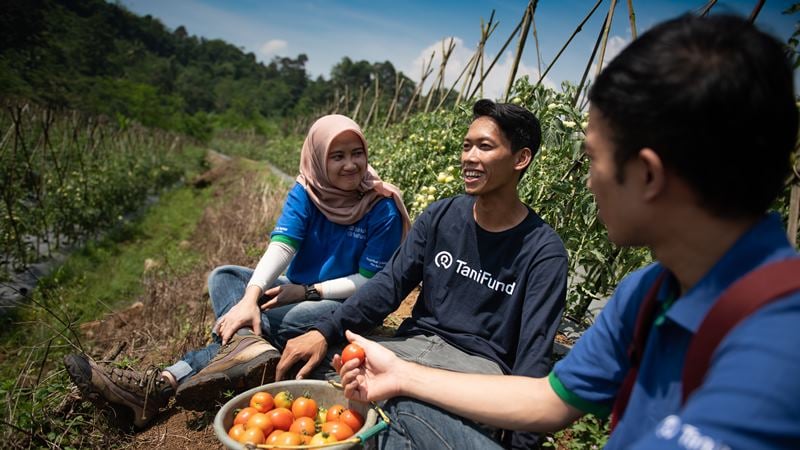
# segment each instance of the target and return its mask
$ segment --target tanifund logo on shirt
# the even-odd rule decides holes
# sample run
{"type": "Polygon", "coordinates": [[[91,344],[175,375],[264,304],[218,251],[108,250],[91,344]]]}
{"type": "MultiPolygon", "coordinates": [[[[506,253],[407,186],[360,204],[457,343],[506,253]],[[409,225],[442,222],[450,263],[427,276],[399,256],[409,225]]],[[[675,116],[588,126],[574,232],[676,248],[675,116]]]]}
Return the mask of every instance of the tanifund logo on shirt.
{"type": "MultiPolygon", "coordinates": [[[[516,282],[508,284],[495,279],[491,273],[478,269],[471,268],[465,260],[455,259],[456,264],[455,271],[458,274],[496,291],[512,295],[514,291],[516,282]]],[[[435,265],[440,268],[448,269],[452,266],[453,258],[449,252],[445,251],[438,252],[434,259],[435,265]]]]}

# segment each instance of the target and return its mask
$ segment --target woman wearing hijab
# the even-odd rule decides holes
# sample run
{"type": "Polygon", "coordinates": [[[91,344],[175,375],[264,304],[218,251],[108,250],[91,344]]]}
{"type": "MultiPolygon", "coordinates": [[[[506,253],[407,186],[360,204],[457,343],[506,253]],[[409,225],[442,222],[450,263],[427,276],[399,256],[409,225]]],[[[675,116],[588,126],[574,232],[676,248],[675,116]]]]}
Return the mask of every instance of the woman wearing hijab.
{"type": "Polygon", "coordinates": [[[87,398],[102,396],[108,402],[131,408],[137,428],[145,426],[176,393],[178,405],[191,409],[207,409],[228,390],[240,390],[272,381],[279,354],[276,348],[282,348],[288,339],[303,333],[322,315],[329,314],[385,265],[411,225],[399,189],[383,181],[368,163],[367,143],[360,128],[353,120],[341,115],[328,115],[317,120],[309,130],[301,151],[300,174],[289,193],[264,254],[254,270],[238,266],[218,266],[209,277],[209,292],[216,320],[212,335],[213,341],[207,347],[187,353],[181,360],[163,370],[151,369],[144,373],[112,367],[101,367],[84,355],[70,355],[64,360],[70,375],[87,398]]]}

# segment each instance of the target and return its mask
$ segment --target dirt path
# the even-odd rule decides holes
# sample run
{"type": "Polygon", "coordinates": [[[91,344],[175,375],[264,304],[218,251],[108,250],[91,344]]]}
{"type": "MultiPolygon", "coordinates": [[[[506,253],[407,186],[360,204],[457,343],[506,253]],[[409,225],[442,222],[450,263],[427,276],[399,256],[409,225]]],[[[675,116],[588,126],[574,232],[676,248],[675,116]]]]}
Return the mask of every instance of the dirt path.
{"type": "MultiPolygon", "coordinates": [[[[83,324],[80,331],[90,342],[91,354],[100,360],[137,361],[134,367],[143,369],[150,365],[165,365],[173,362],[188,350],[202,346],[208,341],[213,318],[206,286],[207,275],[216,266],[228,263],[254,267],[264,248],[265,238],[279,214],[288,186],[284,177],[264,183],[263,164],[215,157],[214,168],[197,179],[197,184],[212,191],[213,201],[206,209],[195,232],[189,240],[181,244],[202,254],[201,262],[189,272],[178,276],[170,273],[167,262],[154,255],[154,267],[144,279],[145,293],[134,305],[100,320],[83,324]]],[[[196,449],[219,448],[220,444],[214,435],[212,425],[215,411],[196,413],[173,407],[161,414],[148,429],[135,434],[123,434],[113,427],[109,427],[104,443],[96,442],[97,446],[111,445],[132,448],[196,449]]],[[[398,311],[387,318],[383,332],[388,332],[409,315],[416,297],[415,293],[406,300],[398,311]]]]}

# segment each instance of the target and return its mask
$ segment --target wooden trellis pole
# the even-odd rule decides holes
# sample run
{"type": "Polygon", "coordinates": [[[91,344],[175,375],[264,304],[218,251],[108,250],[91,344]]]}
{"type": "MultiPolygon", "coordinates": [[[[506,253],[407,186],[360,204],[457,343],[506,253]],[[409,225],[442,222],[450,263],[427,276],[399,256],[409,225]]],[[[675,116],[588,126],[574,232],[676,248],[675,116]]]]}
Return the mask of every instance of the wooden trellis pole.
{"type": "Polygon", "coordinates": [[[374,114],[378,114],[377,113],[378,104],[380,96],[379,77],[377,73],[375,75],[375,92],[373,101],[364,123],[364,128],[367,128],[374,114]]]}
{"type": "Polygon", "coordinates": [[[435,92],[440,92],[444,81],[445,71],[448,60],[452,53],[455,47],[454,39],[451,36],[447,48],[445,48],[444,39],[441,43],[442,49],[442,59],[437,76],[432,84],[428,94],[425,107],[424,112],[428,112],[435,92]]]}
{"type": "Polygon", "coordinates": [[[524,20],[524,15],[523,17],[509,36],[509,37],[504,44],[490,64],[488,69],[484,72],[474,90],[469,98],[473,98],[477,92],[480,87],[481,89],[486,78],[502,55],[505,50],[521,28],[523,24],[524,20]]]}
{"type": "Polygon", "coordinates": [[[546,69],[544,73],[540,74],[539,80],[537,82],[534,88],[538,87],[560,56],[578,33],[582,30],[583,25],[587,22],[602,2],[604,0],[598,0],[591,10],[574,31],[570,37],[567,41],[562,47],[555,57],[551,62],[546,69]]]}
{"type": "Polygon", "coordinates": [[[700,17],[704,17],[708,14],[711,9],[717,2],[717,0],[711,0],[700,10],[699,15],[700,17]]]}
{"type": "Polygon", "coordinates": [[[512,66],[508,79],[504,97],[504,100],[507,101],[511,91],[518,68],[530,27],[531,23],[538,1],[539,0],[530,0],[523,16],[519,41],[512,66]]]}
{"type": "Polygon", "coordinates": [[[630,21],[632,40],[637,39],[637,33],[635,21],[635,14],[633,6],[633,0],[628,0],[627,5],[628,3],[629,21],[630,21]]]}
{"type": "Polygon", "coordinates": [[[590,70],[592,62],[593,62],[605,31],[602,27],[599,32],[591,54],[586,66],[572,102],[572,106],[573,108],[577,105],[582,91],[590,70]]]}
{"type": "Polygon", "coordinates": [[[596,75],[600,74],[604,60],[605,52],[607,44],[608,35],[610,31],[611,26],[614,12],[616,5],[616,0],[611,0],[611,4],[609,8],[609,12],[606,19],[603,38],[602,43],[600,49],[600,54],[597,65],[596,75]]]}
{"type": "Polygon", "coordinates": [[[421,78],[420,83],[416,87],[408,104],[403,117],[403,121],[407,120],[415,101],[419,95],[426,79],[431,74],[433,70],[431,67],[435,52],[432,53],[427,63],[423,64],[421,78]]]}
{"type": "Polygon", "coordinates": [[[358,116],[363,102],[365,91],[365,89],[362,85],[359,89],[358,101],[350,117],[354,120],[352,121],[358,122],[358,116]]]}
{"type": "Polygon", "coordinates": [[[533,35],[536,48],[537,60],[537,74],[540,74],[542,69],[541,65],[542,61],[539,42],[538,40],[538,36],[535,19],[535,14],[531,16],[531,22],[533,35]]]}
{"type": "Polygon", "coordinates": [[[759,0],[758,2],[752,11],[748,19],[750,23],[754,23],[764,4],[766,0],[759,0]]]}
{"type": "MultiPolygon", "coordinates": [[[[437,111],[453,91],[455,87],[464,75],[469,69],[472,65],[473,61],[476,56],[476,53],[473,54],[463,68],[460,73],[447,92],[441,97],[439,102],[436,107],[437,111]]],[[[456,105],[460,102],[461,92],[456,101],[456,105]]]]}
{"type": "Polygon", "coordinates": [[[477,56],[474,63],[469,77],[467,78],[468,82],[466,92],[470,92],[472,88],[472,84],[479,66],[482,68],[482,62],[484,55],[484,50],[485,44],[489,37],[497,26],[493,21],[495,10],[492,10],[489,21],[485,24],[481,18],[481,37],[476,52],[477,56]]]}
{"type": "Polygon", "coordinates": [[[390,107],[383,125],[384,128],[386,128],[392,119],[396,109],[399,98],[400,93],[405,80],[405,78],[401,78],[401,72],[397,71],[395,73],[395,92],[390,107]]]}

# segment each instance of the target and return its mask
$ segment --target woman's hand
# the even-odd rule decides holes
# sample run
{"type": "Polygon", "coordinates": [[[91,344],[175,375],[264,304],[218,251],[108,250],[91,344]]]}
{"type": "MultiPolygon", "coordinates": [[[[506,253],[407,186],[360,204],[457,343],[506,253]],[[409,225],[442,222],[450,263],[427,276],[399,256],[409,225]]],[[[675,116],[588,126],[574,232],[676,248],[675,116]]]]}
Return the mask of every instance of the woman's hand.
{"type": "Polygon", "coordinates": [[[256,286],[250,286],[247,289],[243,298],[218,320],[213,329],[213,330],[222,340],[224,346],[234,334],[241,328],[251,326],[254,334],[261,335],[261,312],[258,305],[258,299],[261,294],[261,289],[256,286]]]}
{"type": "Polygon", "coordinates": [[[305,296],[305,288],[303,285],[291,284],[283,284],[271,288],[265,291],[264,295],[271,299],[262,305],[261,304],[261,309],[265,311],[272,308],[298,302],[304,300],[305,296]]]}
{"type": "Polygon", "coordinates": [[[362,347],[365,353],[365,361],[351,360],[343,365],[339,354],[335,355],[332,362],[333,367],[339,372],[346,397],[363,402],[384,400],[400,394],[400,381],[403,375],[401,373],[406,363],[398,358],[394,353],[377,343],[366,339],[350,331],[346,331],[346,336],[348,340],[362,347]]]}

